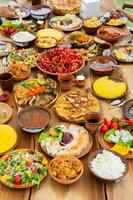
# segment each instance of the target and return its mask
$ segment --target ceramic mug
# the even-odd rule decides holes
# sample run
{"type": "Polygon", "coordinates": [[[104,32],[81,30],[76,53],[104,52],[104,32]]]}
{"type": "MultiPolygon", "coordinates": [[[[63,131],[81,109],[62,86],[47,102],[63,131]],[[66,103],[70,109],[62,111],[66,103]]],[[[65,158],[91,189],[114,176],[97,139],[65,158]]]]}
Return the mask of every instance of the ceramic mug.
{"type": "Polygon", "coordinates": [[[13,78],[11,73],[3,73],[1,74],[0,75],[0,84],[3,91],[7,91],[12,92],[13,88],[13,78]]]}
{"type": "Polygon", "coordinates": [[[103,120],[101,116],[101,113],[91,112],[89,112],[85,114],[84,119],[85,123],[85,127],[91,134],[95,134],[100,125],[102,124],[103,120]]]}
{"type": "Polygon", "coordinates": [[[58,76],[59,84],[62,90],[65,91],[69,91],[72,87],[74,84],[75,80],[73,75],[71,74],[62,74],[58,76]]]}

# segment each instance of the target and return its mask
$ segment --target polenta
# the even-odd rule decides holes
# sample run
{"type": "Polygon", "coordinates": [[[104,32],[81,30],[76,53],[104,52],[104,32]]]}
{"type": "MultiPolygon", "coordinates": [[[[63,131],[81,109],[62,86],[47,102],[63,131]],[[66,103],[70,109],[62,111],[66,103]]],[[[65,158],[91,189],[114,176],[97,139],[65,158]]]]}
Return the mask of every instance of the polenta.
{"type": "Polygon", "coordinates": [[[3,124],[1,125],[0,126],[0,154],[2,154],[11,149],[15,144],[17,140],[17,135],[15,131],[12,127],[8,125],[3,124]]]}
{"type": "Polygon", "coordinates": [[[113,99],[117,98],[121,96],[125,93],[127,88],[126,89],[126,84],[123,82],[116,82],[110,79],[109,78],[108,76],[104,76],[104,77],[99,78],[94,82],[93,87],[94,92],[99,96],[103,98],[109,99],[113,99]]]}

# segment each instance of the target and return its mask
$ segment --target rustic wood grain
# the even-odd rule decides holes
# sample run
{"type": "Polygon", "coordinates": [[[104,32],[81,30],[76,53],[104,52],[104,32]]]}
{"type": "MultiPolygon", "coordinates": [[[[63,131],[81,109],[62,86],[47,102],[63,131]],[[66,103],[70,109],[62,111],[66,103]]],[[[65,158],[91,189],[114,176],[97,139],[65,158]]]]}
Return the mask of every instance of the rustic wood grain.
{"type": "MultiPolygon", "coordinates": [[[[132,187],[133,183],[133,161],[129,161],[129,171],[127,175],[122,181],[116,184],[110,185],[105,185],[97,181],[90,173],[87,166],[87,155],[85,157],[81,159],[84,165],[84,173],[81,179],[76,183],[72,185],[68,186],[64,186],[57,183],[51,179],[49,175],[44,179],[38,188],[34,187],[31,189],[18,190],[10,189],[0,184],[0,200],[42,200],[46,199],[51,200],[119,200],[133,200],[133,191],[132,187]]],[[[15,121],[17,109],[14,101],[13,96],[8,103],[12,106],[14,112],[12,117],[8,124],[9,124],[15,128],[17,132],[19,137],[18,144],[16,148],[33,148],[38,150],[43,153],[37,141],[39,134],[35,134],[31,135],[20,130],[17,126],[15,121]]],[[[122,78],[127,82],[128,86],[128,92],[125,99],[133,98],[133,65],[129,64],[119,64],[119,68],[114,72],[114,76],[117,76],[122,78]]],[[[111,109],[109,105],[110,101],[100,100],[103,114],[103,116],[111,119],[113,115],[121,117],[122,115],[121,109],[115,108],[111,109]]],[[[109,1],[105,0],[101,0],[101,11],[104,12],[110,8],[114,7],[114,4],[109,1]]],[[[86,88],[90,88],[92,83],[97,77],[91,74],[86,81],[86,88]]],[[[52,112],[52,120],[51,124],[57,122],[62,121],[52,112]]],[[[99,148],[99,145],[95,136],[93,136],[94,143],[93,147],[91,151],[99,148]]],[[[123,43],[125,43],[124,41],[131,37],[128,35],[122,38],[123,43]]],[[[1,64],[0,69],[0,73],[4,70],[1,64]]],[[[48,27],[48,23],[46,20],[45,27],[48,27]]],[[[128,33],[126,29],[124,28],[125,33],[128,33]]],[[[7,37],[0,36],[0,39],[7,37]]],[[[49,161],[51,158],[46,155],[49,161]]]]}

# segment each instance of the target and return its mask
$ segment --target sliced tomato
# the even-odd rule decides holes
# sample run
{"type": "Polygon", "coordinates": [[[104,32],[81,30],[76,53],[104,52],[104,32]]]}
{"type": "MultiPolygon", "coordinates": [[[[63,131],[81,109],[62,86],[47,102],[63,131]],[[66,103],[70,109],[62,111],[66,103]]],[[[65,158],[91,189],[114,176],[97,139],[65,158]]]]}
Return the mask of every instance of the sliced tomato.
{"type": "Polygon", "coordinates": [[[17,185],[20,185],[21,183],[21,176],[17,175],[19,176],[14,177],[14,179],[13,183],[17,185]]]}

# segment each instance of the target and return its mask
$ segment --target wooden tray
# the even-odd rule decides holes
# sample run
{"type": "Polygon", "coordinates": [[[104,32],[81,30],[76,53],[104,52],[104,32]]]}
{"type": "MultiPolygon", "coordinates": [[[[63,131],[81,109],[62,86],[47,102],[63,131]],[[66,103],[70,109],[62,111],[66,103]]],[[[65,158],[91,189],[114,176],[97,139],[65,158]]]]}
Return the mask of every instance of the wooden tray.
{"type": "MultiPolygon", "coordinates": [[[[83,152],[78,155],[73,155],[77,158],[81,158],[85,156],[87,154],[88,154],[91,149],[93,145],[93,139],[91,133],[90,135],[88,131],[87,130],[89,138],[89,142],[87,146],[83,151],[81,151],[83,152]]],[[[51,157],[54,157],[52,158],[56,157],[56,155],[54,156],[50,154],[45,150],[47,149],[44,149],[41,145],[40,143],[40,145],[41,147],[44,152],[51,157]]],[[[57,123],[53,125],[53,126],[62,124],[68,126],[71,124],[69,123],[64,123],[66,122],[62,123],[64,122],[60,123],[57,123]]]]}
{"type": "MultiPolygon", "coordinates": [[[[98,141],[102,148],[107,149],[105,150],[110,150],[110,148],[111,148],[115,145],[110,143],[109,143],[106,141],[105,141],[103,136],[105,135],[101,133],[100,132],[99,130],[101,129],[99,129],[97,133],[97,137],[98,141]]],[[[133,155],[130,153],[129,153],[125,156],[124,157],[128,159],[133,159],[133,155]]]]}
{"type": "MultiPolygon", "coordinates": [[[[0,176],[0,181],[2,184],[11,188],[21,189],[33,187],[35,184],[30,183],[30,184],[16,185],[17,184],[10,185],[6,182],[2,180],[1,174],[0,176]]],[[[7,153],[7,154],[0,158],[0,161],[4,161],[10,154],[10,152],[7,153]]],[[[32,149],[17,149],[18,152],[18,150],[21,151],[30,151],[28,150],[36,151],[32,149]]],[[[41,181],[46,177],[43,175],[40,176],[41,181]]],[[[45,158],[43,154],[42,154],[39,152],[42,156],[43,155],[43,158],[45,158]]]]}
{"type": "MultiPolygon", "coordinates": [[[[94,81],[91,86],[91,90],[93,94],[97,97],[108,100],[113,100],[124,97],[127,93],[127,89],[126,88],[126,92],[125,92],[120,96],[118,96],[114,98],[106,98],[99,95],[95,93],[95,91],[93,89],[93,85],[95,81],[94,81]]],[[[109,75],[109,79],[110,79],[116,82],[124,82],[126,85],[127,87],[127,85],[124,80],[121,79],[116,77],[110,76],[109,75]]]]}

